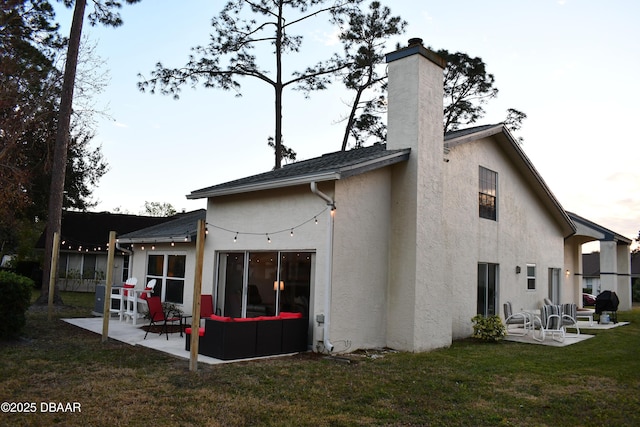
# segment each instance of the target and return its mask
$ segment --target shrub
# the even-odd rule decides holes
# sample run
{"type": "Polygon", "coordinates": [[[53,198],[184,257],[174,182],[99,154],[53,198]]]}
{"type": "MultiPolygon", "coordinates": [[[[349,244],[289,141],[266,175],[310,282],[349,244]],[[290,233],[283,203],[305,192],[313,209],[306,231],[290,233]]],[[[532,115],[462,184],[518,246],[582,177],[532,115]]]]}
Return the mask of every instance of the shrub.
{"type": "Polygon", "coordinates": [[[473,331],[472,337],[486,341],[499,341],[505,336],[506,330],[501,318],[497,315],[486,317],[481,315],[477,315],[472,318],[474,333],[473,331]]]}
{"type": "Polygon", "coordinates": [[[5,271],[0,271],[0,311],[3,315],[3,319],[0,323],[0,339],[14,339],[19,336],[26,323],[26,311],[30,305],[31,291],[34,285],[33,281],[29,278],[5,271]]]}

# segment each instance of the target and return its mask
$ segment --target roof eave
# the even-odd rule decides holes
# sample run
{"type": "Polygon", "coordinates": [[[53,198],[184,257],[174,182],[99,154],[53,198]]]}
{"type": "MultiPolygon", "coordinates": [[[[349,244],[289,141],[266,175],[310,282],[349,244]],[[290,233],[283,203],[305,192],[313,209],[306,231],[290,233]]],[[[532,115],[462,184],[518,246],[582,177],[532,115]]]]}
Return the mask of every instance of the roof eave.
{"type": "Polygon", "coordinates": [[[117,241],[118,244],[137,244],[160,243],[171,243],[190,242],[194,241],[192,235],[177,235],[173,236],[164,236],[150,237],[152,236],[144,237],[118,238],[117,241]]]}
{"type": "Polygon", "coordinates": [[[407,160],[410,154],[410,149],[398,150],[387,155],[366,161],[324,172],[264,181],[262,182],[219,188],[214,187],[209,189],[197,190],[187,195],[187,199],[198,199],[231,195],[288,187],[300,185],[306,185],[312,182],[318,182],[338,180],[363,173],[406,160],[407,160]]]}
{"type": "Polygon", "coordinates": [[[230,187],[226,188],[202,190],[197,190],[186,196],[189,200],[246,193],[280,188],[308,184],[311,182],[319,182],[340,179],[340,173],[332,171],[327,173],[315,174],[301,176],[281,179],[230,187]]]}
{"type": "Polygon", "coordinates": [[[500,124],[487,129],[454,138],[448,139],[445,142],[445,148],[450,149],[458,145],[468,142],[484,138],[490,137],[503,132],[504,126],[500,124]]]}
{"type": "Polygon", "coordinates": [[[583,225],[602,234],[605,241],[613,241],[619,244],[631,245],[633,243],[633,239],[631,239],[618,233],[591,221],[572,212],[567,212],[572,221],[583,225]]]}

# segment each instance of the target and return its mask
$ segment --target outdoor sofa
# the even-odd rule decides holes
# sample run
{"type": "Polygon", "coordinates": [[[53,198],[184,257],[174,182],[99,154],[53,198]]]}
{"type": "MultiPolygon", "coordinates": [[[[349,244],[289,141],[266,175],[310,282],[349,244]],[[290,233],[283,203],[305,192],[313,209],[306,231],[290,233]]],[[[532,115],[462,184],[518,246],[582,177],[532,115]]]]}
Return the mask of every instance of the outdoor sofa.
{"type": "MultiPolygon", "coordinates": [[[[308,319],[304,318],[301,313],[293,313],[283,312],[276,316],[264,316],[249,318],[234,318],[212,315],[205,319],[205,325],[199,329],[199,354],[223,360],[230,360],[307,351],[307,339],[308,319]]],[[[187,327],[185,349],[190,352],[191,342],[191,328],[187,327]]]]}

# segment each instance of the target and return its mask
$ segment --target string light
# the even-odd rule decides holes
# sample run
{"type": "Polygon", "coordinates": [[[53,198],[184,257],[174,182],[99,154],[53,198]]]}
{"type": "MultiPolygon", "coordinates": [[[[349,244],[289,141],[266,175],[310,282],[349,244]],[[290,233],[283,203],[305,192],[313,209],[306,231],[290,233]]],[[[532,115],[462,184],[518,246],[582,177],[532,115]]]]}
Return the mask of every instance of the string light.
{"type": "Polygon", "coordinates": [[[288,232],[291,237],[295,236],[294,235],[294,230],[303,226],[307,224],[312,221],[316,224],[318,224],[318,216],[325,212],[330,207],[326,207],[321,211],[314,215],[309,219],[293,227],[288,227],[280,230],[265,232],[248,232],[229,229],[224,227],[209,223],[205,225],[234,234],[233,241],[235,244],[238,239],[239,235],[259,235],[266,236],[268,243],[271,243],[271,235],[274,235],[282,233],[288,232]]]}

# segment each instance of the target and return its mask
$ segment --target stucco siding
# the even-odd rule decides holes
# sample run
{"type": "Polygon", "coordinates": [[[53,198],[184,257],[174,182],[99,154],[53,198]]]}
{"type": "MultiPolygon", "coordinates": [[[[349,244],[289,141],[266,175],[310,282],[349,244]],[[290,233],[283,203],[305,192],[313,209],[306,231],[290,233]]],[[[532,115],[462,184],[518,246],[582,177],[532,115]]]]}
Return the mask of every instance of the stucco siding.
{"type": "Polygon", "coordinates": [[[386,345],[386,307],[389,246],[388,242],[390,218],[390,174],[387,168],[337,181],[335,197],[337,208],[335,212],[332,317],[331,339],[338,351],[343,348],[365,348],[382,347],[386,345]]]}
{"type": "MultiPolygon", "coordinates": [[[[327,284],[328,229],[330,221],[330,210],[324,201],[312,193],[309,186],[299,186],[274,190],[209,199],[207,210],[208,233],[205,245],[205,268],[203,272],[203,292],[215,294],[214,288],[216,283],[216,255],[220,252],[263,251],[306,251],[315,253],[314,275],[311,279],[309,314],[312,324],[317,314],[324,314],[324,301],[327,284]],[[295,227],[292,237],[289,230],[295,227]],[[234,243],[235,232],[239,235],[234,243]],[[271,241],[267,240],[267,232],[271,241]]],[[[322,183],[318,188],[329,196],[334,197],[334,183],[322,183]]]]}
{"type": "Polygon", "coordinates": [[[444,286],[444,251],[442,219],[444,213],[442,201],[442,169],[443,157],[442,134],[442,68],[421,55],[411,55],[389,63],[389,90],[388,147],[393,148],[411,148],[411,155],[407,163],[392,167],[391,240],[388,311],[387,342],[390,347],[410,351],[422,351],[451,345],[451,313],[448,306],[450,299],[450,290],[444,286]]]}
{"type": "MultiPolygon", "coordinates": [[[[447,282],[452,290],[453,334],[455,339],[467,336],[472,332],[470,319],[477,313],[477,265],[481,262],[499,264],[499,279],[497,313],[502,315],[502,304],[510,300],[516,309],[537,309],[544,298],[548,296],[549,268],[563,269],[564,263],[564,239],[560,229],[543,201],[533,193],[520,172],[516,170],[497,144],[490,138],[455,146],[448,155],[449,161],[445,166],[445,218],[447,238],[447,282]],[[498,172],[497,203],[497,221],[480,218],[478,203],[479,166],[498,172]],[[536,290],[527,290],[527,264],[536,264],[536,290]],[[520,267],[520,273],[516,273],[516,267],[520,267]]],[[[560,286],[565,277],[561,273],[560,286]]]]}

